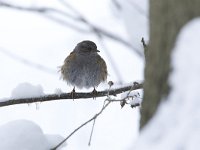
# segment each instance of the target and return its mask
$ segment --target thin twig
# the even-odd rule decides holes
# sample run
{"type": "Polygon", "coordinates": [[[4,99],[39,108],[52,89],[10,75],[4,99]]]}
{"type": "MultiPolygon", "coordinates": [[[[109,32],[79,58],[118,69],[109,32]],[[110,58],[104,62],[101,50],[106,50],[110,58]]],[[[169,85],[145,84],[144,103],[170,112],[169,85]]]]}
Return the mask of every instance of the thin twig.
{"type": "Polygon", "coordinates": [[[101,35],[103,35],[115,40],[120,42],[124,44],[134,50],[139,56],[143,57],[143,55],[142,51],[138,49],[128,42],[124,40],[120,37],[116,35],[112,34],[111,33],[104,30],[96,26],[95,26],[88,21],[82,14],[70,5],[64,0],[58,0],[67,8],[69,8],[80,17],[77,17],[81,20],[78,20],[88,25],[95,34],[96,32],[97,37],[101,37],[101,35]]]}
{"type": "MultiPolygon", "coordinates": [[[[109,88],[107,91],[107,99],[110,99],[110,93],[111,87],[112,87],[114,83],[111,81],[108,82],[109,88]]],[[[94,119],[94,120],[91,132],[89,142],[88,144],[90,147],[91,143],[92,137],[95,123],[96,119],[94,119]]],[[[106,101],[106,99],[103,104],[102,110],[105,105],[106,101]]]]}
{"type": "MultiPolygon", "coordinates": [[[[41,14],[49,14],[48,17],[48,18],[57,22],[58,23],[66,25],[70,25],[72,28],[72,25],[67,23],[65,22],[67,21],[62,21],[59,19],[54,17],[50,17],[50,13],[53,14],[58,14],[74,21],[79,21],[77,22],[82,23],[88,26],[92,32],[93,31],[96,34],[100,34],[111,39],[121,43],[135,51],[138,56],[142,57],[144,56],[142,51],[139,49],[133,46],[133,45],[122,38],[121,37],[107,31],[106,30],[96,26],[88,21],[85,17],[74,8],[73,7],[68,5],[66,1],[64,6],[66,6],[69,10],[69,8],[79,17],[66,13],[66,12],[55,8],[43,7],[38,7],[40,8],[34,7],[26,7],[15,5],[5,2],[0,2],[0,7],[5,7],[22,11],[26,11],[33,12],[41,14]]],[[[80,31],[83,29],[78,28],[75,26],[73,26],[73,29],[77,29],[80,31]]],[[[84,32],[86,31],[84,30],[83,30],[84,32]]]]}
{"type": "MultiPolygon", "coordinates": [[[[115,102],[120,102],[121,107],[124,107],[125,104],[131,104],[127,102],[127,99],[132,98],[134,97],[132,96],[130,96],[131,91],[133,91],[135,86],[136,86],[140,85],[136,82],[134,82],[132,86],[128,91],[128,92],[124,98],[120,99],[114,99],[110,97],[109,97],[104,101],[115,102]]],[[[131,108],[139,106],[142,104],[140,103],[136,103],[133,105],[132,103],[131,107],[133,107],[131,108]]]]}
{"type": "MultiPolygon", "coordinates": [[[[88,124],[89,122],[93,121],[92,129],[91,132],[89,142],[88,144],[90,147],[91,143],[92,137],[94,129],[95,123],[96,120],[99,115],[102,114],[102,113],[108,106],[112,101],[108,101],[107,104],[105,99],[103,106],[101,110],[91,118],[82,124],[78,127],[72,132],[62,141],[56,146],[50,150],[55,150],[68,140],[68,139],[80,129],[84,126],[88,124]]],[[[138,83],[134,82],[134,83],[129,90],[129,93],[128,91],[127,96],[129,95],[132,90],[134,90],[134,87],[139,85],[138,83]]],[[[107,99],[110,99],[109,92],[110,94],[111,85],[112,87],[113,83],[112,84],[110,80],[109,87],[109,88],[107,92],[107,99]]],[[[139,104],[135,104],[136,105],[132,107],[140,106],[139,104]]]]}
{"type": "Polygon", "coordinates": [[[78,23],[78,25],[68,22],[67,21],[62,19],[58,17],[56,17],[52,15],[45,14],[41,14],[42,16],[46,18],[59,24],[60,25],[67,26],[72,29],[73,29],[78,32],[85,33],[90,33],[92,32],[88,29],[84,29],[78,26],[80,26],[78,23]]]}
{"type": "Polygon", "coordinates": [[[143,45],[144,48],[148,47],[147,46],[143,37],[142,37],[141,41],[143,45]]]}
{"type": "Polygon", "coordinates": [[[50,150],[55,150],[59,147],[64,143],[74,134],[81,128],[90,122],[96,119],[108,106],[111,102],[107,102],[109,103],[106,103],[102,109],[95,115],[87,121],[86,122],[82,124],[78,127],[72,132],[61,142],[56,146],[50,150]]]}
{"type": "Polygon", "coordinates": [[[5,2],[1,2],[0,0],[0,5],[1,7],[5,7],[13,9],[15,9],[23,11],[27,11],[41,13],[51,13],[49,12],[54,13],[52,12],[57,13],[66,17],[68,17],[75,20],[79,18],[76,18],[76,17],[61,10],[49,7],[28,7],[17,5],[12,4],[5,2]]]}
{"type": "Polygon", "coordinates": [[[135,2],[132,0],[128,0],[128,3],[131,4],[134,8],[136,10],[142,15],[148,19],[149,17],[146,11],[142,8],[135,2]]]}
{"type": "Polygon", "coordinates": [[[89,140],[88,145],[89,147],[91,144],[91,142],[94,129],[96,119],[94,119],[93,122],[92,128],[89,140]]]}
{"type": "Polygon", "coordinates": [[[141,41],[143,45],[145,57],[146,60],[146,56],[148,51],[148,47],[143,37],[142,37],[141,41]]]}
{"type": "Polygon", "coordinates": [[[0,53],[1,53],[9,57],[10,58],[15,60],[26,65],[28,65],[41,71],[46,72],[52,74],[54,74],[55,75],[57,71],[52,69],[52,68],[47,67],[38,63],[31,61],[28,59],[22,57],[18,55],[13,53],[7,49],[6,49],[2,47],[0,47],[0,53]]]}
{"type": "Polygon", "coordinates": [[[104,50],[104,51],[107,56],[109,61],[112,66],[113,70],[114,71],[116,76],[117,76],[119,84],[120,83],[124,82],[123,81],[123,79],[121,73],[121,72],[114,61],[114,60],[111,54],[110,53],[110,52],[106,46],[103,40],[103,38],[101,34],[97,33],[97,36],[101,45],[104,50]]]}
{"type": "MultiPolygon", "coordinates": [[[[53,101],[57,100],[68,99],[72,100],[71,93],[62,93],[60,94],[51,94],[38,97],[26,98],[17,98],[11,99],[5,98],[8,99],[4,101],[2,100],[1,99],[0,106],[0,107],[13,105],[18,104],[23,104],[39,102],[53,101]]],[[[129,91],[132,87],[132,85],[128,85],[130,86],[126,86],[114,89],[111,89],[109,92],[110,95],[116,95],[122,93],[126,91],[129,91]]],[[[92,92],[87,92],[89,93],[76,93],[73,98],[74,99],[80,99],[89,98],[93,98],[94,96],[92,92]]],[[[97,92],[96,97],[100,97],[107,96],[108,92],[107,90],[103,90],[105,91],[101,91],[97,92]]],[[[134,85],[132,90],[142,89],[143,88],[143,84],[142,83],[138,83],[138,85],[134,85]]]]}

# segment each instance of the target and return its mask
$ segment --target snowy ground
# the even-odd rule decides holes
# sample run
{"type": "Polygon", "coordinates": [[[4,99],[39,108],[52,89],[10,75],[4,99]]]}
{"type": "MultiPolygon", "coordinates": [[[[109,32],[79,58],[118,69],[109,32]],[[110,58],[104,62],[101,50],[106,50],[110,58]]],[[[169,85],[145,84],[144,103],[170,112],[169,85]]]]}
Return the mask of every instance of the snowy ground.
{"type": "MultiPolygon", "coordinates": [[[[36,93],[44,94],[53,93],[59,89],[65,92],[69,92],[73,89],[59,79],[60,75],[57,71],[57,67],[61,65],[66,57],[78,42],[87,39],[94,41],[98,45],[101,55],[107,63],[109,72],[108,81],[111,80],[117,84],[120,80],[124,83],[129,83],[133,81],[143,79],[143,60],[132,51],[126,47],[107,38],[104,39],[108,52],[99,42],[97,37],[93,34],[80,33],[69,28],[49,20],[36,13],[18,11],[0,7],[0,14],[1,21],[0,28],[0,69],[1,67],[0,82],[1,99],[20,96],[20,90],[16,92],[20,85],[22,89],[31,86],[33,91],[36,86],[36,93]],[[120,73],[121,79],[116,75],[107,53],[109,52],[120,73]]],[[[39,142],[46,142],[45,134],[55,134],[65,137],[77,127],[100,110],[104,99],[96,99],[98,100],[86,99],[88,100],[44,102],[39,104],[23,105],[18,105],[0,108],[0,120],[1,130],[11,129],[16,130],[19,128],[26,128],[30,130],[19,137],[17,131],[15,135],[19,138],[32,132],[38,132],[44,140],[39,142]],[[8,122],[20,119],[32,121],[31,122],[23,121],[8,123],[8,122]]],[[[88,147],[88,142],[92,124],[86,126],[82,129],[68,141],[66,149],[71,149],[76,150],[83,149],[108,150],[112,149],[119,150],[129,149],[137,137],[139,116],[138,112],[138,108],[134,109],[127,107],[121,109],[119,104],[113,104],[97,119],[92,141],[92,145],[88,147]]],[[[98,0],[94,1],[90,0],[72,0],[68,1],[83,14],[88,20],[96,25],[120,36],[125,39],[134,39],[134,45],[141,49],[140,36],[144,36],[147,40],[147,29],[139,28],[146,25],[146,18],[133,17],[128,15],[132,14],[130,7],[129,2],[119,1],[123,6],[122,12],[115,11],[110,1],[104,0],[98,0]],[[131,29],[129,24],[133,24],[134,28],[131,29]]],[[[36,0],[30,1],[20,0],[9,0],[10,2],[14,1],[18,4],[38,6],[43,5],[48,3],[49,7],[60,7],[55,0],[46,0],[42,1],[36,0]]],[[[0,137],[3,140],[12,136],[6,132],[1,132],[0,137]]],[[[146,1],[138,3],[146,10],[148,4],[142,5],[146,1]]],[[[108,88],[106,84],[100,86],[98,89],[108,88]]],[[[139,16],[135,11],[133,14],[139,16]]],[[[35,92],[31,92],[32,96],[35,92]]],[[[25,96],[22,92],[21,96],[25,96]]],[[[54,141],[58,141],[57,137],[54,141]]]]}

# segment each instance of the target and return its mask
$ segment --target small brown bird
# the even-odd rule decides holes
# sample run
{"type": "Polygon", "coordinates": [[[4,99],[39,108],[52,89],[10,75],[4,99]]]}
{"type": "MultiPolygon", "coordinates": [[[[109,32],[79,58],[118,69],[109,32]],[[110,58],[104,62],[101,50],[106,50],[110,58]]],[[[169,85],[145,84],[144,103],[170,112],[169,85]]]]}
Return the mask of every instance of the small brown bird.
{"type": "Polygon", "coordinates": [[[107,67],[105,62],[103,58],[98,54],[99,50],[97,50],[97,47],[95,43],[91,41],[87,40],[86,40],[77,44],[73,51],[70,54],[65,60],[63,65],[61,67],[61,73],[63,80],[67,81],[67,83],[71,84],[74,88],[72,92],[75,93],[75,87],[77,87],[81,89],[82,88],[88,88],[92,87],[94,88],[93,93],[97,92],[95,88],[102,82],[107,80],[107,67]]]}

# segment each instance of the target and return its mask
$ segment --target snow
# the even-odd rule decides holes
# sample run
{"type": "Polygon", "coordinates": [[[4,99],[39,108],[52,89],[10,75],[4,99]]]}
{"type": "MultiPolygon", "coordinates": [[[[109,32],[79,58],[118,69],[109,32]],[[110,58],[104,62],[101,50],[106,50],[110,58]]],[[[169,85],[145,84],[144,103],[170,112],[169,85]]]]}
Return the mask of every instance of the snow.
{"type": "Polygon", "coordinates": [[[160,105],[158,110],[155,116],[145,128],[142,132],[135,146],[135,150],[147,150],[145,149],[154,150],[179,150],[177,149],[192,150],[200,148],[199,138],[200,140],[200,108],[199,110],[200,103],[199,99],[200,79],[199,81],[200,73],[200,60],[199,58],[200,54],[199,50],[200,48],[199,44],[200,34],[200,17],[191,21],[184,26],[178,36],[172,55],[172,64],[173,70],[170,76],[169,82],[172,88],[170,95],[166,98],[164,98],[164,102],[160,105]]]}
{"type": "Polygon", "coordinates": [[[141,104],[142,100],[142,97],[140,95],[140,90],[134,90],[136,91],[132,91],[130,92],[128,91],[121,94],[121,99],[125,99],[128,104],[130,104],[130,106],[134,106],[140,104],[141,104]]]}
{"type": "MultiPolygon", "coordinates": [[[[41,128],[36,124],[31,121],[25,120],[14,120],[16,121],[12,121],[0,126],[0,141],[1,141],[0,145],[0,149],[3,150],[15,150],[13,149],[22,150],[49,150],[50,148],[54,148],[51,146],[56,146],[57,142],[60,142],[64,139],[60,136],[56,135],[48,135],[44,134],[41,128]]],[[[64,143],[63,147],[65,145],[64,143]]]]}
{"type": "Polygon", "coordinates": [[[11,95],[12,99],[21,98],[28,98],[35,97],[39,97],[44,95],[43,89],[41,85],[33,85],[29,83],[25,82],[26,83],[21,83],[14,88],[11,93],[11,95]]]}
{"type": "Polygon", "coordinates": [[[138,105],[136,104],[141,104],[142,97],[141,99],[139,92],[135,91],[133,92],[130,93],[132,94],[128,95],[133,97],[130,101],[130,105],[133,106],[138,105]]]}
{"type": "Polygon", "coordinates": [[[63,92],[60,88],[56,88],[55,90],[55,94],[61,95],[63,92]]]}
{"type": "MultiPolygon", "coordinates": [[[[61,136],[59,135],[57,135],[45,134],[46,138],[48,142],[48,146],[52,148],[58,145],[58,143],[59,143],[65,139],[61,136]]],[[[67,143],[66,142],[64,143],[56,149],[59,149],[57,150],[64,148],[62,149],[66,149],[67,143]]]]}
{"type": "MultiPolygon", "coordinates": [[[[0,82],[1,100],[4,97],[24,97],[25,95],[29,97],[42,95],[44,93],[60,93],[59,89],[64,92],[71,92],[73,87],[69,87],[66,83],[59,79],[60,75],[57,68],[58,66],[62,65],[64,60],[78,42],[87,39],[94,41],[98,46],[101,55],[107,63],[109,76],[108,81],[113,81],[115,86],[120,82],[119,77],[115,72],[113,65],[110,62],[110,58],[114,62],[120,73],[122,83],[126,83],[138,80],[143,80],[143,72],[144,64],[143,60],[136,55],[133,51],[122,44],[104,36],[104,45],[103,47],[95,34],[89,33],[84,33],[71,29],[70,27],[58,24],[37,13],[19,11],[0,7],[0,14],[1,21],[0,28],[0,58],[1,78],[0,82]],[[32,84],[24,87],[17,87],[21,83],[25,83],[32,84]],[[12,54],[16,57],[11,57],[1,50],[6,49],[7,54],[12,54]],[[12,94],[16,86],[18,91],[14,94],[12,94]],[[108,51],[111,56],[106,55],[108,51]],[[31,93],[31,89],[34,89],[31,93]]],[[[36,109],[34,105],[18,105],[0,108],[0,125],[8,122],[14,120],[28,119],[37,124],[41,128],[44,133],[53,134],[57,134],[65,137],[71,133],[74,129],[94,115],[102,108],[105,98],[89,99],[78,100],[76,101],[64,100],[40,103],[40,109],[36,109]]],[[[87,125],[70,138],[68,142],[67,148],[75,150],[86,150],[90,149],[101,150],[107,150],[112,149],[119,150],[128,149],[138,135],[138,127],[139,113],[138,109],[133,109],[128,107],[121,109],[119,103],[113,103],[106,109],[96,121],[94,133],[93,134],[92,145],[88,147],[88,142],[92,124],[87,125]]],[[[68,2],[93,24],[110,32],[117,35],[125,40],[129,40],[130,34],[134,35],[130,27],[127,31],[127,28],[123,15],[130,13],[124,13],[119,17],[114,18],[110,5],[111,1],[103,0],[72,0],[68,2]]],[[[9,2],[14,1],[16,5],[30,6],[44,6],[60,8],[61,6],[57,0],[20,0],[20,2],[16,0],[9,0],[9,2]]],[[[70,21],[77,26],[88,29],[85,24],[70,21]]],[[[108,89],[108,84],[104,85],[100,85],[97,90],[108,89]]],[[[140,37],[136,40],[130,40],[141,46],[140,37]]],[[[132,28],[134,31],[143,32],[143,28],[136,29],[132,28]]],[[[137,26],[134,19],[138,19],[135,15],[133,20],[130,22],[137,26]]],[[[85,90],[84,88],[84,92],[89,92],[93,89],[85,90]]],[[[140,1],[139,4],[143,5],[144,1],[140,1]]],[[[69,11],[65,6],[63,10],[69,11]]],[[[116,99],[120,98],[119,95],[116,99]]],[[[83,92],[78,90],[77,92],[83,92]]]]}

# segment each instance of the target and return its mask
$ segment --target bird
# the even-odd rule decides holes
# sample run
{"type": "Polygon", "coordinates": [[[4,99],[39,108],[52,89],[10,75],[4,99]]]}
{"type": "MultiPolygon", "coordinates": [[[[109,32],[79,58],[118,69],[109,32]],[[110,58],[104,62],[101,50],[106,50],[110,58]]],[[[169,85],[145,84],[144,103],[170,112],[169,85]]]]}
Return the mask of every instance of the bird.
{"type": "Polygon", "coordinates": [[[78,43],[73,50],[66,58],[64,61],[64,64],[60,67],[61,77],[66,82],[74,87],[71,93],[73,99],[74,99],[75,91],[75,87],[79,88],[80,89],[85,88],[87,89],[92,87],[94,88],[92,92],[94,95],[97,94],[96,88],[101,82],[105,82],[107,79],[108,72],[106,63],[102,57],[98,54],[100,52],[97,48],[96,44],[92,41],[89,40],[85,40],[78,43]]]}

